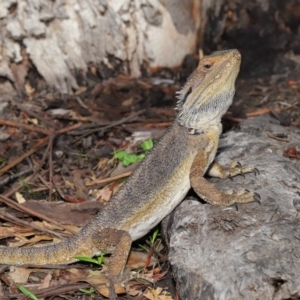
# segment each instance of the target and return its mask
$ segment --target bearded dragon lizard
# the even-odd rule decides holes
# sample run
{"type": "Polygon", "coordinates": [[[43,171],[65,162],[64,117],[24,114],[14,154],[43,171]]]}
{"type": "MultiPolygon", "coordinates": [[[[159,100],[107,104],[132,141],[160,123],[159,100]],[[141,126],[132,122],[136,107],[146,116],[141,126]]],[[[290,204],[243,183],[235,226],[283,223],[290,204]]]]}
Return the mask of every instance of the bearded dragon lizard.
{"type": "Polygon", "coordinates": [[[225,168],[213,161],[217,151],[219,138],[222,130],[221,118],[230,106],[235,92],[235,81],[239,71],[241,60],[240,52],[235,50],[220,51],[204,57],[195,71],[191,74],[183,88],[178,93],[178,114],[174,122],[154,148],[139,165],[126,182],[103,209],[82,230],[72,237],[65,240],[60,243],[38,247],[18,248],[0,247],[0,264],[17,265],[51,265],[68,264],[76,261],[76,255],[93,256],[100,252],[113,253],[108,268],[108,275],[113,278],[121,275],[126,263],[132,242],[144,236],[181,202],[191,187],[202,199],[211,204],[221,206],[227,206],[236,203],[259,201],[259,195],[247,190],[221,192],[204,178],[205,173],[215,177],[227,178],[241,174],[257,171],[253,167],[243,167],[237,162],[233,162],[229,167],[225,168]]]}

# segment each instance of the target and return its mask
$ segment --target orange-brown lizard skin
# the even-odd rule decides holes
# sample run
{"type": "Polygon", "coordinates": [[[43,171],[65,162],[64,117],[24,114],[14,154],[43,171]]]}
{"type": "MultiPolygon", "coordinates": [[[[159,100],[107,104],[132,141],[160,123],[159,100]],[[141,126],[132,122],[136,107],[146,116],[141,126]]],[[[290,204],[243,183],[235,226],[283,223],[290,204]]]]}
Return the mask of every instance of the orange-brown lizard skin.
{"type": "Polygon", "coordinates": [[[93,256],[100,251],[112,253],[108,274],[113,277],[118,276],[123,272],[131,245],[132,241],[139,239],[146,234],[177,206],[183,199],[188,191],[192,187],[200,197],[209,203],[216,205],[223,206],[246,202],[258,201],[259,196],[255,193],[244,190],[236,192],[230,191],[222,193],[202,176],[207,173],[212,176],[224,178],[255,171],[252,167],[241,167],[239,163],[234,162],[226,169],[213,162],[218,147],[219,137],[222,131],[221,118],[232,102],[235,90],[234,84],[240,68],[241,56],[237,50],[228,50],[214,53],[203,58],[182,89],[179,93],[179,99],[177,107],[178,115],[174,122],[154,148],[140,164],[127,181],[93,220],[74,236],[60,243],[41,247],[17,248],[0,247],[0,264],[17,265],[55,265],[73,263],[77,255],[93,256]]]}

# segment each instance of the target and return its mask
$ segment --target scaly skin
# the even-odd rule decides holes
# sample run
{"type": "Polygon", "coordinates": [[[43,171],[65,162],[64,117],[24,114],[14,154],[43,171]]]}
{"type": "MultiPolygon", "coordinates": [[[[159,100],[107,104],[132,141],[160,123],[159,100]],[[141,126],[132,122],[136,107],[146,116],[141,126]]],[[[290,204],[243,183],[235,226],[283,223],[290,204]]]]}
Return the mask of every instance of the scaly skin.
{"type": "Polygon", "coordinates": [[[235,91],[234,84],[240,67],[241,57],[237,50],[229,50],[215,53],[202,59],[197,69],[193,72],[180,92],[177,108],[179,112],[177,118],[167,132],[137,168],[126,182],[103,210],[99,212],[93,220],[74,236],[60,243],[36,248],[20,248],[20,249],[0,247],[0,264],[19,265],[53,265],[66,264],[76,261],[75,256],[79,255],[94,256],[98,251],[113,252],[108,274],[113,277],[117,277],[124,269],[132,241],[144,236],[179,204],[192,186],[198,195],[208,202],[215,205],[230,205],[234,203],[258,201],[258,195],[248,191],[229,192],[222,193],[202,176],[208,171],[211,176],[225,178],[255,171],[255,169],[247,167],[243,168],[235,161],[227,170],[213,162],[218,146],[219,139],[222,129],[221,118],[230,105],[235,91]]]}

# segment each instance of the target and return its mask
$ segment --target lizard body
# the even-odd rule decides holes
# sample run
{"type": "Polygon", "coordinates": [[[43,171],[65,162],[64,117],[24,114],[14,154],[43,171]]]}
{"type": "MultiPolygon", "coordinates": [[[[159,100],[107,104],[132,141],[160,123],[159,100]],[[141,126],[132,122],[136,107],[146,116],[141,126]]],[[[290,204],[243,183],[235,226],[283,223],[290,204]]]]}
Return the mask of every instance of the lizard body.
{"type": "Polygon", "coordinates": [[[211,204],[220,205],[230,205],[237,202],[250,202],[258,200],[258,195],[247,190],[237,192],[229,191],[222,193],[218,190],[203,177],[206,172],[216,177],[226,178],[236,175],[256,171],[249,167],[242,168],[239,164],[234,162],[226,169],[213,162],[218,146],[219,137],[222,131],[221,118],[231,104],[235,89],[234,84],[239,71],[241,59],[240,53],[236,50],[218,51],[202,59],[197,69],[193,72],[180,92],[177,109],[179,113],[173,124],[158,143],[144,159],[126,182],[103,209],[82,230],[72,237],[65,240],[60,243],[41,247],[16,248],[0,247],[0,264],[19,265],[55,265],[71,263],[76,261],[75,257],[79,255],[92,256],[100,251],[112,253],[108,272],[110,276],[118,276],[124,269],[132,241],[136,240],[145,235],[178,205],[192,186],[198,195],[211,204]]]}

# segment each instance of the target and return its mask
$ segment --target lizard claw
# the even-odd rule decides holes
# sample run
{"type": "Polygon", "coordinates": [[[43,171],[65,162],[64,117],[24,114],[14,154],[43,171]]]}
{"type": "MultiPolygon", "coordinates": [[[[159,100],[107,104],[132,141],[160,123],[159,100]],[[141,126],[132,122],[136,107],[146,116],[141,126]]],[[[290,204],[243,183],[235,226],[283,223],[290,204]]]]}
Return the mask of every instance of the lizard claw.
{"type": "Polygon", "coordinates": [[[260,206],[261,204],[261,200],[260,202],[261,198],[260,195],[258,193],[254,193],[254,194],[253,198],[255,202],[257,202],[260,206]]]}
{"type": "Polygon", "coordinates": [[[236,210],[236,211],[240,210],[238,208],[237,202],[233,202],[230,206],[230,207],[234,207],[236,210]]]}
{"type": "Polygon", "coordinates": [[[227,201],[227,205],[235,205],[236,209],[238,210],[237,205],[237,203],[245,203],[256,202],[261,205],[261,198],[259,194],[254,192],[252,192],[247,189],[243,189],[238,191],[230,190],[225,191],[224,198],[225,200],[227,197],[226,203],[227,201]]]}
{"type": "Polygon", "coordinates": [[[253,170],[252,171],[255,176],[255,177],[260,174],[260,172],[257,168],[253,168],[253,170]]]}
{"type": "Polygon", "coordinates": [[[242,166],[240,162],[238,160],[235,164],[235,167],[240,168],[242,168],[242,166]]]}
{"type": "Polygon", "coordinates": [[[234,205],[236,209],[237,212],[238,210],[238,206],[236,202],[235,201],[234,205]]]}

